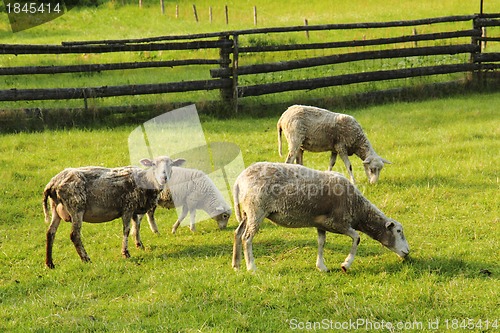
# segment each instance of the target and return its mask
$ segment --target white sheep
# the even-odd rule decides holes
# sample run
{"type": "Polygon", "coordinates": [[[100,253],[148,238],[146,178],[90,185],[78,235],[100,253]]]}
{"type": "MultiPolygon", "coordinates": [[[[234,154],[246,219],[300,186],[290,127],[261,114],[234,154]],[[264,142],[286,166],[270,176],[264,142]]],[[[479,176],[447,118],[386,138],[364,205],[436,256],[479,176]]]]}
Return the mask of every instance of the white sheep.
{"type": "Polygon", "coordinates": [[[285,162],[303,164],[303,154],[304,150],[315,152],[332,151],[328,170],[331,171],[339,154],[349,173],[351,181],[355,183],[351,164],[348,157],[354,154],[363,160],[365,171],[370,183],[376,183],[384,164],[391,164],[388,160],[381,157],[375,152],[359,124],[353,116],[337,113],[311,106],[293,105],[286,110],[277,122],[279,155],[282,156],[281,134],[283,131],[288,142],[288,155],[285,162]]]}
{"type": "Polygon", "coordinates": [[[143,247],[140,239],[138,214],[143,214],[156,205],[160,193],[170,177],[172,167],[185,163],[184,159],[173,160],[163,155],[153,160],[144,159],[140,162],[149,168],[144,170],[137,167],[124,167],[114,168],[92,167],[70,168],[63,170],[51,179],[44,189],[43,200],[43,208],[46,222],[49,222],[48,209],[48,200],[50,196],[52,219],[46,234],[47,239],[46,250],[46,265],[50,268],[54,268],[52,249],[56,231],[62,219],[72,223],[71,239],[82,261],[86,262],[91,261],[82,244],[80,231],[83,222],[98,223],[110,221],[120,217],[123,221],[123,231],[122,254],[126,258],[130,257],[128,249],[128,236],[130,232],[130,221],[134,220],[136,247],[143,247]]]}
{"type": "MultiPolygon", "coordinates": [[[[177,229],[189,212],[190,216],[190,227],[191,231],[195,231],[196,210],[200,209],[205,211],[209,216],[217,222],[220,229],[224,229],[226,227],[231,214],[231,209],[216,186],[208,176],[200,170],[184,168],[172,167],[172,174],[167,186],[162,192],[157,205],[168,209],[182,206],[182,212],[173,226],[172,233],[175,233],[177,229]]],[[[146,213],[152,231],[158,234],[158,228],[155,221],[154,214],[156,206],[146,213]]]]}
{"type": "Polygon", "coordinates": [[[279,225],[292,228],[313,227],[318,231],[318,253],[316,265],[320,271],[327,271],[323,257],[323,251],[326,238],[326,231],[350,236],[353,240],[351,250],[341,267],[344,272],[350,267],[354,259],[360,240],[357,230],[363,232],[403,258],[409,254],[409,246],[405,238],[402,225],[396,221],[387,217],[363,196],[360,191],[341,174],[327,171],[323,172],[292,164],[262,162],[251,165],[238,176],[233,189],[235,212],[239,225],[235,231],[232,266],[236,269],[240,267],[242,245],[243,244],[247,270],[256,270],[252,250],[252,241],[259,228],[262,221],[266,218],[279,225]]]}

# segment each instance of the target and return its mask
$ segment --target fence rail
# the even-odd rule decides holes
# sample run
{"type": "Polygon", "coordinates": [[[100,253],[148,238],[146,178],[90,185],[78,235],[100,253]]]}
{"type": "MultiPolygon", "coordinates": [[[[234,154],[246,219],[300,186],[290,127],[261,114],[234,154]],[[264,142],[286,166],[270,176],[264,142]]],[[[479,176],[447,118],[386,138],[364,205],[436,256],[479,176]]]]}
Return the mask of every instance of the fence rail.
{"type": "Polygon", "coordinates": [[[500,36],[487,36],[484,31],[490,27],[500,27],[500,14],[478,14],[474,15],[452,16],[405,21],[337,24],[267,28],[188,35],[121,40],[65,42],[60,45],[22,45],[0,44],[0,60],[2,55],[85,54],[144,52],[195,50],[218,50],[218,56],[210,59],[187,59],[72,65],[0,67],[0,76],[33,75],[51,75],[67,73],[92,73],[105,71],[188,66],[216,66],[209,69],[210,79],[190,80],[179,82],[75,88],[67,87],[61,88],[29,89],[9,87],[0,91],[0,101],[82,99],[117,96],[212,90],[220,90],[222,98],[237,105],[238,98],[297,90],[313,89],[357,83],[465,72],[497,71],[500,67],[500,53],[483,51],[483,45],[500,41],[500,36]],[[276,72],[280,72],[368,60],[435,56],[469,54],[468,60],[461,63],[446,63],[434,66],[412,65],[408,68],[397,68],[382,70],[371,70],[320,77],[293,78],[279,82],[253,84],[240,80],[240,76],[248,76],[276,72]],[[285,34],[316,31],[322,33],[335,30],[388,29],[411,27],[434,25],[452,22],[470,22],[472,29],[406,34],[383,38],[340,40],[329,40],[318,43],[282,43],[275,45],[248,45],[248,37],[258,36],[265,39],[271,34],[285,34]],[[285,52],[295,52],[292,60],[245,64],[246,56],[259,55],[269,52],[285,52]],[[306,50],[330,50],[347,48],[347,52],[321,56],[302,55],[306,50]],[[435,41],[435,46],[419,46],[419,43],[435,41]]]}

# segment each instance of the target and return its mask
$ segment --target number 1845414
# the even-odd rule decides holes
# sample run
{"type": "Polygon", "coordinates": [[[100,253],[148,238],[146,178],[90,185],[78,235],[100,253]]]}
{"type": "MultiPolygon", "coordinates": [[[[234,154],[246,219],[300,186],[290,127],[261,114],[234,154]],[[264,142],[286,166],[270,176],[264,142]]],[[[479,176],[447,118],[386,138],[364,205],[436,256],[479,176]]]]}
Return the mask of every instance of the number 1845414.
{"type": "Polygon", "coordinates": [[[7,2],[6,5],[6,10],[8,14],[34,14],[32,15],[39,14],[43,14],[60,13],[64,11],[60,3],[47,3],[25,2],[7,2]]]}

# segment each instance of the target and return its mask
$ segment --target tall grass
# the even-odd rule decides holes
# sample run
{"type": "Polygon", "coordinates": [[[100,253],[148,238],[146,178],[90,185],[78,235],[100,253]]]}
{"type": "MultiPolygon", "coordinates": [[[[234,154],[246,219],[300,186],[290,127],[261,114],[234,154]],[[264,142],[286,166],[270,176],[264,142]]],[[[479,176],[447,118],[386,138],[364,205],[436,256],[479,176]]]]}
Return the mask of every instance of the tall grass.
{"type": "MultiPolygon", "coordinates": [[[[362,331],[405,332],[496,332],[499,324],[499,265],[498,154],[500,93],[491,93],[410,103],[398,103],[354,109],[337,109],[335,105],[319,105],[352,114],[359,120],[377,152],[394,163],[384,168],[379,183],[369,186],[358,157],[351,157],[358,186],[369,199],[388,215],[402,223],[412,251],[410,260],[405,262],[363,234],[356,261],[346,275],[338,269],[350,249],[349,237],[328,234],[324,259],[333,272],[320,274],[314,267],[316,252],[316,232],[311,229],[287,229],[265,222],[253,243],[258,270],[255,274],[231,270],[232,236],[237,223],[232,216],[227,230],[219,231],[213,221],[199,222],[196,234],[183,227],[174,236],[168,232],[176,218],[174,211],[157,210],[161,236],[153,235],[145,225],[142,231],[145,251],[131,249],[132,258],[125,260],[120,256],[121,222],[83,225],[83,241],[92,260],[90,264],[81,263],[69,238],[69,223],[60,225],[54,247],[55,271],[44,268],[45,225],[41,208],[41,191],[50,178],[65,167],[87,165],[114,166],[128,164],[127,138],[133,127],[104,128],[91,130],[64,130],[0,135],[0,330],[11,332],[228,332],[274,332],[301,331],[318,322],[335,331],[347,331],[339,326],[354,321],[362,331]],[[395,325],[380,328],[383,322],[395,325]]],[[[270,109],[267,117],[245,117],[223,120],[202,116],[202,124],[207,140],[232,142],[239,146],[246,165],[261,160],[278,161],[275,125],[281,109],[270,109]]],[[[324,170],[328,162],[328,153],[306,153],[304,157],[306,166],[324,170]]],[[[342,163],[338,162],[334,170],[345,173],[342,163]]]]}

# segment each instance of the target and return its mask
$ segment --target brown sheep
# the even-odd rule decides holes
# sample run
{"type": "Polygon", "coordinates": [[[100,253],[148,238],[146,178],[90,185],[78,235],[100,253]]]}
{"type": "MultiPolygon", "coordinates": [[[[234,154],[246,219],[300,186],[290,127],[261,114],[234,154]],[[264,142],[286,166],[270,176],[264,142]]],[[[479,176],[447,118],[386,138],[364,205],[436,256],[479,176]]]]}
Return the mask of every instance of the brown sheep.
{"type": "Polygon", "coordinates": [[[62,171],[51,179],[44,189],[43,208],[46,222],[49,222],[48,209],[48,200],[50,196],[52,217],[51,222],[46,234],[47,239],[46,248],[46,265],[50,268],[54,268],[52,249],[56,231],[62,219],[73,224],[70,237],[82,261],[86,262],[91,261],[82,244],[80,231],[83,222],[98,223],[111,221],[121,217],[123,222],[123,231],[122,254],[126,258],[130,257],[128,249],[128,236],[130,232],[130,221],[134,220],[136,247],[143,247],[140,237],[139,229],[140,223],[137,218],[137,214],[144,214],[157,204],[158,196],[170,177],[172,166],[184,164],[184,159],[173,160],[163,155],[153,160],[144,159],[140,162],[148,168],[144,170],[136,167],[123,167],[115,168],[91,167],[69,168],[62,171]]]}

